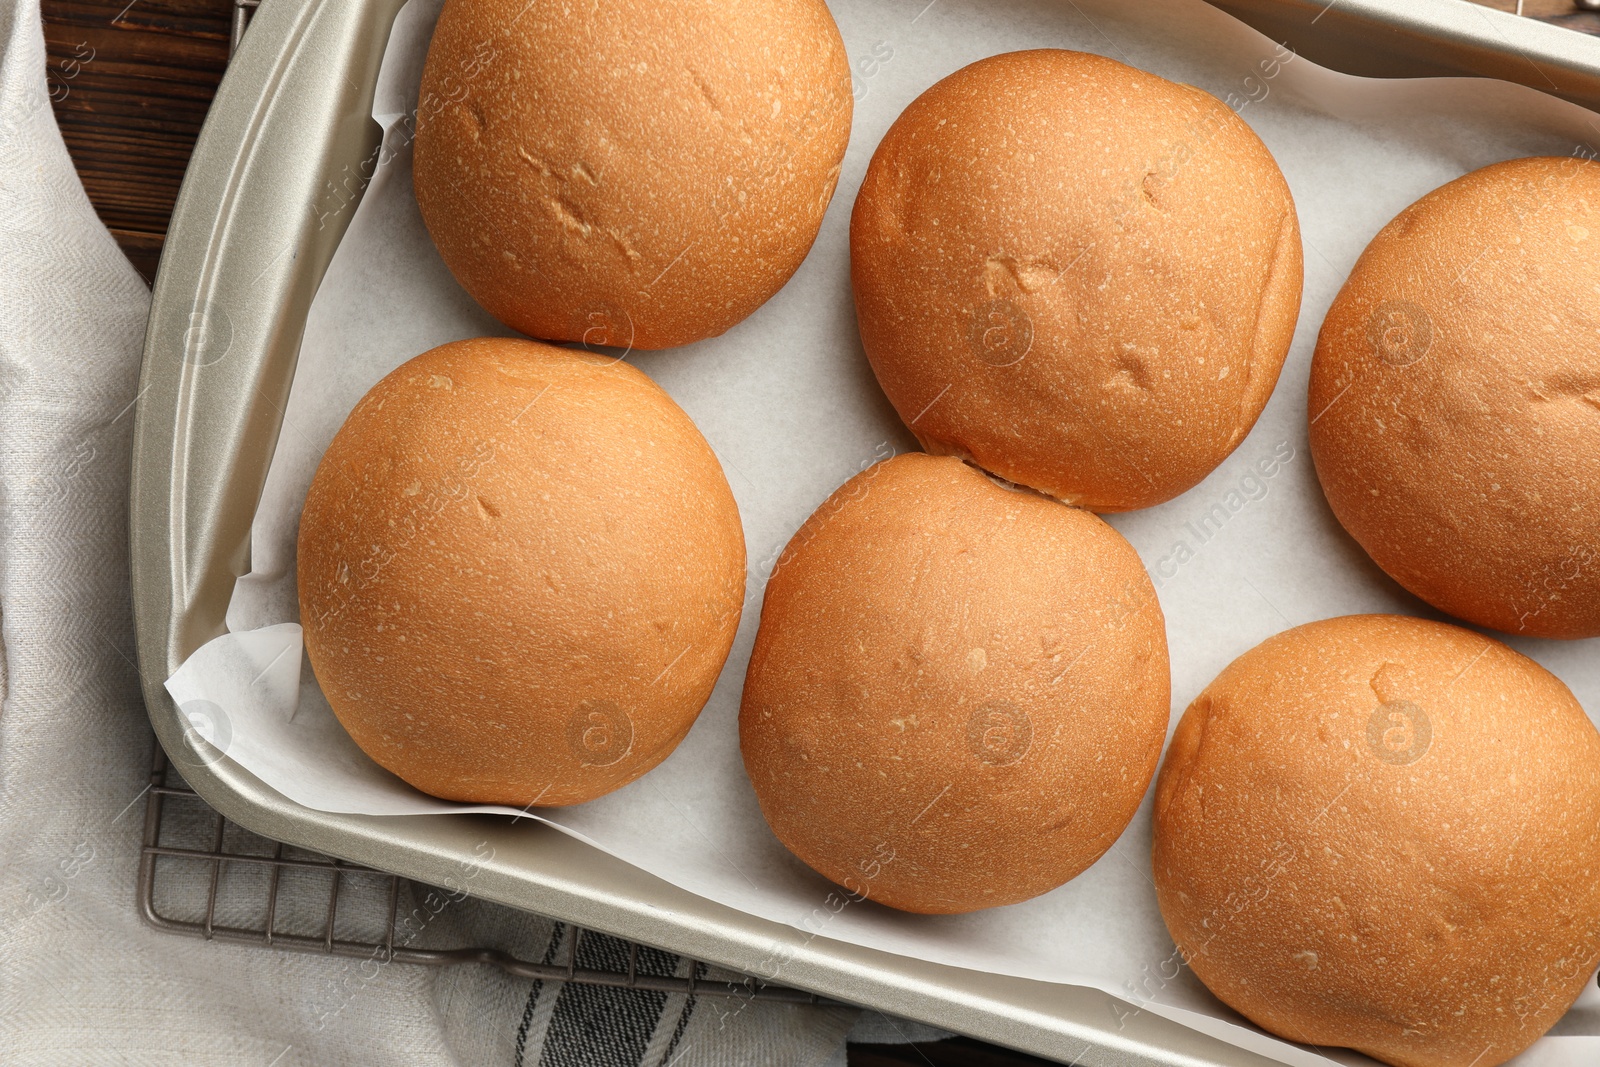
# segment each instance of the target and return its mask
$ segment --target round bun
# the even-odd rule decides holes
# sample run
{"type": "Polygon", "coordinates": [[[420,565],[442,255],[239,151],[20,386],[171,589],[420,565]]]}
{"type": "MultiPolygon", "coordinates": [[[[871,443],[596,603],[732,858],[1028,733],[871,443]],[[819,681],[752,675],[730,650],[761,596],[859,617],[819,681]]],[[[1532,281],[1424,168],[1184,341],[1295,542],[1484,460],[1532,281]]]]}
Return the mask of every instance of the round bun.
{"type": "Polygon", "coordinates": [[[1495,1067],[1531,1044],[1567,1010],[1600,963],[1600,736],[1566,687],[1547,671],[1501,644],[1457,627],[1399,616],[1367,615],[1321,621],[1280,633],[1232,662],[1189,707],[1174,735],[1156,789],[1153,867],[1160,908],[1182,958],[1217,997],[1271,1032],[1302,1044],[1349,1047],[1400,1067],[1495,1067]]]}
{"type": "Polygon", "coordinates": [[[533,337],[650,349],[676,346],[720,334],[748,316],[783,286],[810,250],[836,185],[850,130],[853,98],[845,47],[824,0],[631,0],[601,5],[528,4],[525,0],[447,0],[437,24],[422,76],[415,143],[414,188],[422,216],[447,266],[470,295],[504,323],[533,337]]]}
{"type": "Polygon", "coordinates": [[[895,122],[872,158],[850,225],[852,274],[861,340],[886,395],[929,453],[960,455],[1009,480],[1094,511],[1119,511],[1159,504],[1198,483],[1244,439],[1274,388],[1294,331],[1301,297],[1303,253],[1291,193],[1267,148],[1229,108],[1207,94],[1099,56],[1058,49],[1002,54],[965,67],[925,91],[895,122]]]}
{"type": "Polygon", "coordinates": [[[1310,382],[1311,448],[1319,478],[1336,517],[1384,571],[1416,596],[1453,615],[1503,632],[1573,639],[1600,635],[1600,164],[1571,157],[1512,160],[1473,172],[1423,197],[1386,226],[1368,246],[1328,313],[1316,348],[1310,382]]]}
{"type": "Polygon", "coordinates": [[[909,454],[878,464],[846,483],[803,525],[780,557],[769,584],[743,695],[739,741],[763,812],[780,841],[818,872],[849,890],[893,907],[921,913],[957,913],[1022,901],[1057,887],[1086,869],[1112,845],[1134,815],[1154,773],[1168,722],[1170,681],[1164,619],[1150,581],[1131,545],[1101,519],[1033,493],[1007,489],[955,458],[909,454]]]}
{"type": "Polygon", "coordinates": [[[627,364],[528,341],[486,338],[447,344],[415,357],[382,379],[355,407],[321,460],[305,502],[298,539],[298,586],[306,649],[331,708],[359,746],[378,763],[428,794],[459,801],[548,806],[582,803],[618,788],[648,771],[677,747],[711,693],[738,626],[743,599],[745,556],[740,517],[718,461],[688,416],[647,376],[627,364]]]}

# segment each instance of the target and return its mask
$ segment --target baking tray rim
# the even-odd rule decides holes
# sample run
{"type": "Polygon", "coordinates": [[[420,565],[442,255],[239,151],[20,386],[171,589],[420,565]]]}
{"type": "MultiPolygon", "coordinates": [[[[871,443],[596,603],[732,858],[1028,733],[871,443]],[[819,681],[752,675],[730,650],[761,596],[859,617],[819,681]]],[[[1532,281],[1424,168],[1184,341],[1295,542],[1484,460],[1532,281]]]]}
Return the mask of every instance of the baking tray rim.
{"type": "MultiPolygon", "coordinates": [[[[379,818],[330,814],[294,805],[230,761],[193,761],[179,713],[161,684],[183,658],[221,628],[233,577],[244,571],[249,524],[267,461],[244,447],[253,429],[270,458],[311,298],[364,185],[362,166],[378,143],[369,114],[378,61],[402,0],[265,0],[220,89],[184,181],[155,288],[140,380],[130,512],[130,548],[141,677],[152,726],[198,793],[231,820],[269,837],[450,888],[470,860],[472,894],[766,977],[776,962],[783,982],[1039,1054],[1085,1064],[1229,1067],[1276,1063],[1095,990],[989,974],[862,948],[747,914],[687,892],[546,825],[510,828],[485,816],[379,818]],[[251,295],[265,311],[243,315],[229,296],[251,295]],[[215,361],[207,348],[225,329],[230,346],[215,361]],[[467,841],[490,845],[488,863],[467,841]],[[286,239],[252,248],[262,234],[286,239]]],[[[1593,107],[1600,99],[1600,41],[1446,0],[1211,0],[1239,17],[1316,12],[1334,27],[1364,26],[1392,47],[1434,46],[1462,72],[1502,74],[1523,59],[1550,84],[1536,87],[1593,107]],[[1460,63],[1460,52],[1482,49],[1483,63],[1460,63]]]]}

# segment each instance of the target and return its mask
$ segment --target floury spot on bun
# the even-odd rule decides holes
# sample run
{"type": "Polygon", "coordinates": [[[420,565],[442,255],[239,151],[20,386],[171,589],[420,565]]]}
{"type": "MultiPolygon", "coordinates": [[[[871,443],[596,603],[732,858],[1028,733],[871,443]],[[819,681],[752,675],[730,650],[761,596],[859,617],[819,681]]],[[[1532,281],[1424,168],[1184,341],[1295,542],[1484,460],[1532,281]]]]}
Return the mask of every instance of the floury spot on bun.
{"type": "Polygon", "coordinates": [[[636,779],[664,759],[685,736],[711,692],[739,624],[746,556],[739,515],[718,461],[688,416],[648,377],[625,363],[523,340],[485,338],[448,344],[414,357],[377,383],[353,410],[322,458],[306,499],[298,540],[298,587],[307,653],[331,708],[359,746],[378,763],[425,792],[451,800],[555,807],[590,800],[636,779]]]}
{"type": "Polygon", "coordinates": [[[885,393],[927,452],[962,456],[1011,481],[1094,511],[1120,511],[1160,504],[1198,483],[1243,441],[1272,393],[1294,332],[1302,289],[1302,249],[1291,192],[1266,146],[1234,112],[1210,95],[1099,56],[1058,49],[996,55],[963,68],[930,88],[904,111],[877,148],[856,202],[851,227],[852,278],[862,342],[885,393]]]}
{"type": "Polygon", "coordinates": [[[1320,335],[1310,381],[1311,448],[1322,487],[1339,521],[1385,571],[1408,590],[1447,613],[1509,633],[1558,638],[1600,637],[1600,163],[1574,157],[1518,159],[1477,170],[1432,192],[1404,211],[1371,241],[1330,310],[1320,335]]]}
{"type": "Polygon", "coordinates": [[[924,913],[955,913],[1014,903],[1054,889],[1089,867],[1129,824],[1154,774],[1169,717],[1170,682],[1164,619],[1151,584],[1133,548],[1102,519],[1031,492],[1007,489],[956,458],[910,454],[879,463],[844,484],[804,524],[781,555],[768,585],[740,713],[740,747],[763,812],[778,838],[805,863],[846,889],[895,908],[924,913]]]}
{"type": "Polygon", "coordinates": [[[1537,664],[1493,640],[1454,626],[1399,616],[1367,615],[1319,621],[1277,635],[1233,661],[1189,707],[1173,736],[1156,788],[1153,866],[1160,908],[1182,959],[1217,997],[1269,1031],[1300,1044],[1350,1047],[1398,1067],[1496,1067],[1528,1047],[1567,1011],[1600,961],[1600,736],[1567,687],[1537,664]]]}
{"type": "Polygon", "coordinates": [[[722,333],[751,314],[783,286],[809,252],[835,188],[853,117],[851,77],[842,38],[823,0],[631,0],[602,4],[529,3],[524,0],[448,0],[440,16],[422,73],[413,184],[425,223],[448,267],[468,293],[502,322],[533,337],[647,349],[677,346],[722,333]]]}

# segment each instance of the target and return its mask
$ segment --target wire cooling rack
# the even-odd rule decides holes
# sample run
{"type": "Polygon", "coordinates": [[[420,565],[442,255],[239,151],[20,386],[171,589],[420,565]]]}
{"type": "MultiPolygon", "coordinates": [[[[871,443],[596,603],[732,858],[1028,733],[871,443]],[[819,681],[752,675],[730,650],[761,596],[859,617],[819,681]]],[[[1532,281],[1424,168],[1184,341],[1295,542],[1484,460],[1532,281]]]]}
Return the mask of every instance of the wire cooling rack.
{"type": "Polygon", "coordinates": [[[436,948],[414,945],[416,931],[406,926],[402,905],[427,894],[430,889],[388,873],[284,845],[247,831],[208,806],[181,778],[159,745],[155,744],[137,886],[140,917],[160,931],[205,939],[332,956],[439,966],[469,963],[493,965],[514,976],[600,986],[799,1003],[828,1002],[815,994],[746,976],[710,977],[706,964],[661,967],[662,952],[574,927],[557,927],[550,937],[552,961],[536,962],[493,947],[436,948]],[[585,938],[607,940],[625,952],[583,952],[585,938]],[[294,907],[283,908],[281,893],[290,881],[297,883],[294,907]],[[308,909],[306,899],[322,900],[313,890],[316,882],[326,883],[325,903],[308,909]],[[582,965],[597,959],[616,960],[615,969],[582,965]]]}

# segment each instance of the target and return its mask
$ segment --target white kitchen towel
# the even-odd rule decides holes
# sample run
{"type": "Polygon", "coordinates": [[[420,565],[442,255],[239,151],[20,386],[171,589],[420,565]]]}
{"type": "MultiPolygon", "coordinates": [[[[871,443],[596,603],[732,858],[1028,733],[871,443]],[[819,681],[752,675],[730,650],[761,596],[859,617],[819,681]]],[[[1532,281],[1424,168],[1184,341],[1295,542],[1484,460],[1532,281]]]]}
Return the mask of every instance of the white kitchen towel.
{"type": "MultiPolygon", "coordinates": [[[[853,1008],[734,1001],[534,982],[479,965],[438,968],[330,958],[183,938],[148,928],[135,915],[135,885],[152,742],[135,667],[127,568],[127,505],[132,408],[150,293],[97,218],[73,170],[50,108],[38,0],[0,0],[0,644],[0,1063],[271,1065],[384,1064],[620,1067],[843,1064],[846,1035],[861,1013],[853,1008]]],[[[536,958],[562,950],[570,931],[547,920],[476,901],[443,907],[418,934],[419,946],[491,945],[536,958]]],[[[584,940],[579,963],[609,967],[627,950],[619,941],[584,940]]],[[[326,905],[326,885],[284,890],[284,914],[326,905]]],[[[698,965],[666,954],[646,952],[646,966],[681,975],[698,965]]],[[[938,1033],[876,1018],[878,1035],[928,1039],[938,1033]]],[[[198,868],[190,885],[175,870],[162,886],[174,898],[203,891],[198,868]]]]}

